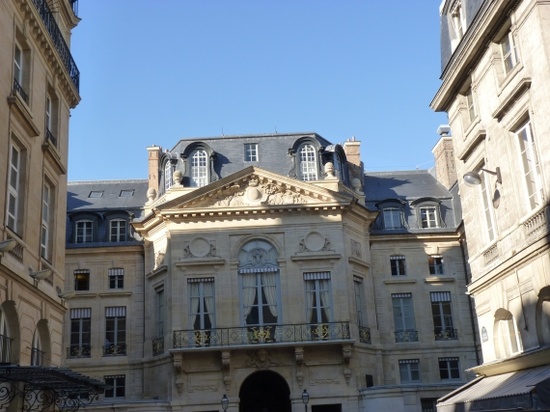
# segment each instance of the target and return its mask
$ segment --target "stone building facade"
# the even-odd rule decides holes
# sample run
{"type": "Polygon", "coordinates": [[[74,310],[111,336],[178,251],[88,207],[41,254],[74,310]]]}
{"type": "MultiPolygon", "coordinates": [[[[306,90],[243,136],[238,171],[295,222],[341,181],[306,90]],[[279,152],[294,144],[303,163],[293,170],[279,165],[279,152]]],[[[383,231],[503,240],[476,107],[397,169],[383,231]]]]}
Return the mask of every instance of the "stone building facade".
{"type": "Polygon", "coordinates": [[[62,292],[65,288],[64,261],[65,254],[66,182],[68,147],[68,127],[70,112],[79,102],[79,72],[69,50],[71,31],[79,22],[76,12],[76,1],[6,0],[0,4],[0,173],[0,332],[0,410],[50,410],[71,404],[76,407],[80,402],[68,399],[65,389],[70,389],[77,396],[95,389],[86,378],[58,368],[63,362],[63,329],[66,307],[62,292]]]}
{"type": "Polygon", "coordinates": [[[550,159],[549,121],[550,69],[548,57],[550,50],[550,4],[545,1],[530,0],[516,1],[447,0],[442,3],[441,11],[442,85],[431,103],[434,110],[448,112],[455,155],[472,278],[467,290],[475,302],[484,361],[471,370],[481,379],[476,385],[440,401],[440,410],[484,410],[508,407],[512,404],[525,410],[550,408],[550,397],[546,396],[550,374],[548,363],[550,339],[549,314],[549,277],[548,206],[550,159]]]}
{"type": "Polygon", "coordinates": [[[171,151],[155,146],[148,148],[148,181],[76,182],[69,184],[67,252],[67,291],[73,294],[66,324],[67,365],[112,385],[94,408],[105,412],[115,407],[138,411],[219,411],[222,399],[227,399],[229,411],[295,411],[304,409],[303,395],[308,393],[308,409],[318,412],[357,411],[384,408],[407,411],[433,411],[435,400],[469,380],[461,369],[477,364],[468,298],[463,293],[466,282],[460,243],[460,213],[452,187],[444,187],[426,171],[397,174],[364,174],[358,140],[335,145],[313,132],[180,140],[171,151]]]}

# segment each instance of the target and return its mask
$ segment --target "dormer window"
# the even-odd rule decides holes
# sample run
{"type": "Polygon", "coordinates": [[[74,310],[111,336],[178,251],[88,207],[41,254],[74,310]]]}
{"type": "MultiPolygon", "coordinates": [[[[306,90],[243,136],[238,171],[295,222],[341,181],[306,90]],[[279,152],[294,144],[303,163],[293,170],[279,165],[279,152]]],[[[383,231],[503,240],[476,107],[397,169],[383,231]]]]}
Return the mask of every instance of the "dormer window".
{"type": "Polygon", "coordinates": [[[440,228],[444,226],[443,220],[442,220],[440,212],[440,201],[436,199],[432,198],[422,198],[424,199],[419,199],[412,203],[413,207],[414,206],[417,218],[417,227],[421,229],[431,229],[440,228]]]}
{"type": "Polygon", "coordinates": [[[191,161],[191,186],[200,187],[204,186],[208,184],[208,158],[207,154],[205,150],[197,150],[192,154],[191,161]]]}
{"type": "Polygon", "coordinates": [[[93,241],[93,221],[89,220],[80,220],[75,222],[75,243],[89,243],[93,241]]]}
{"type": "Polygon", "coordinates": [[[307,181],[318,180],[318,168],[316,152],[315,148],[309,144],[304,144],[300,149],[299,153],[300,159],[300,171],[302,180],[307,181]]]}
{"type": "Polygon", "coordinates": [[[122,242],[127,240],[127,221],[123,219],[114,219],[110,221],[110,231],[109,242],[122,242]]]}
{"type": "Polygon", "coordinates": [[[167,160],[165,164],[164,171],[164,175],[165,191],[167,191],[170,189],[174,182],[173,181],[173,176],[174,168],[171,161],[167,160]]]}
{"type": "Polygon", "coordinates": [[[402,212],[401,208],[395,207],[385,207],[382,211],[383,226],[385,230],[395,230],[403,228],[402,217],[402,212]]]}

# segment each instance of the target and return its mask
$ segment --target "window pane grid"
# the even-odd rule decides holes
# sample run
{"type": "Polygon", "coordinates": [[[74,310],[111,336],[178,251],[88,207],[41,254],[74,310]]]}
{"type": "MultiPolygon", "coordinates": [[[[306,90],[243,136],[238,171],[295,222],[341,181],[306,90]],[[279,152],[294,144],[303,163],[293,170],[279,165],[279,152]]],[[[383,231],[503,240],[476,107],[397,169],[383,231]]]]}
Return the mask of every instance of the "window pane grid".
{"type": "Polygon", "coordinates": [[[300,161],[302,180],[307,181],[313,180],[317,180],[317,163],[315,150],[312,145],[304,145],[300,150],[300,161]]]}
{"type": "Polygon", "coordinates": [[[193,186],[200,187],[205,186],[208,182],[207,157],[206,151],[202,150],[196,150],[192,156],[191,168],[192,170],[192,182],[193,186]]]}

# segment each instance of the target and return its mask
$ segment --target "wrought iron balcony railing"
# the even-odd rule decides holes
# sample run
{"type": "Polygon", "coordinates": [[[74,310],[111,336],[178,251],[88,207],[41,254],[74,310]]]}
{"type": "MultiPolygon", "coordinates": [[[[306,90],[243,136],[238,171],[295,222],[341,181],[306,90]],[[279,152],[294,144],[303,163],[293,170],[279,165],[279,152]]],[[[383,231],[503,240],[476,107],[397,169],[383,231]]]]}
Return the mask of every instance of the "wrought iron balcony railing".
{"type": "Polygon", "coordinates": [[[370,328],[366,327],[359,326],[359,340],[361,343],[365,343],[370,344],[372,343],[371,337],[371,333],[370,328]]]}
{"type": "Polygon", "coordinates": [[[91,346],[89,345],[77,346],[79,345],[71,345],[67,350],[67,358],[87,358],[91,356],[91,346]]]}
{"type": "Polygon", "coordinates": [[[11,347],[12,339],[4,335],[0,335],[0,363],[5,364],[11,364],[11,347]]]}
{"type": "MultiPolygon", "coordinates": [[[[43,22],[66,69],[77,91],[79,90],[79,70],[74,60],[58,26],[48,5],[46,0],[32,0],[43,22]]],[[[73,2],[73,11],[74,7],[75,2],[73,2]]]]}
{"type": "Polygon", "coordinates": [[[57,139],[53,134],[47,127],[45,135],[46,135],[46,140],[51,143],[54,147],[57,147],[57,139]]]}
{"type": "Polygon", "coordinates": [[[15,93],[19,94],[22,99],[28,104],[29,103],[28,99],[29,101],[28,95],[20,83],[14,77],[14,80],[13,89],[15,93]]]}
{"type": "Polygon", "coordinates": [[[398,330],[400,331],[395,331],[395,341],[400,343],[405,342],[417,342],[418,340],[418,331],[414,330],[398,330]]]}
{"type": "Polygon", "coordinates": [[[179,330],[173,332],[173,349],[205,347],[224,347],[246,345],[292,343],[323,341],[350,340],[349,322],[330,322],[319,324],[290,324],[255,326],[228,328],[218,328],[207,330],[179,330]]]}
{"type": "Polygon", "coordinates": [[[153,356],[156,356],[161,354],[164,353],[164,339],[163,337],[152,340],[152,344],[153,356]]]}
{"type": "Polygon", "coordinates": [[[125,343],[122,343],[118,344],[105,344],[103,347],[103,356],[121,356],[126,355],[126,345],[125,343]]]}
{"type": "Polygon", "coordinates": [[[435,340],[454,340],[458,339],[458,336],[457,329],[449,328],[436,328],[434,331],[435,340]]]}

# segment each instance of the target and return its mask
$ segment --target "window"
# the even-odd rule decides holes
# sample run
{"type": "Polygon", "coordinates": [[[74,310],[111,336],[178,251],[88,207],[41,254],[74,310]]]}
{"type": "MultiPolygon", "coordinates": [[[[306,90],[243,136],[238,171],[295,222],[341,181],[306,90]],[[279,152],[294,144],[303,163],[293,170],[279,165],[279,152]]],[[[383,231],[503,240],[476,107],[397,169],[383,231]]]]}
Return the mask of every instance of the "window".
{"type": "Polygon", "coordinates": [[[440,378],[443,380],[447,380],[460,379],[459,366],[459,358],[438,358],[439,366],[440,378]]]}
{"type": "Polygon", "coordinates": [[[57,147],[58,123],[58,110],[59,105],[58,100],[52,88],[48,85],[48,91],[46,95],[45,110],[45,136],[48,142],[50,142],[53,146],[57,147]]]}
{"type": "Polygon", "coordinates": [[[518,62],[516,47],[512,33],[509,31],[501,40],[499,44],[500,46],[500,51],[503,63],[504,69],[504,73],[508,75],[518,62]]]}
{"type": "Polygon", "coordinates": [[[330,282],[331,276],[330,272],[304,272],[304,278],[306,285],[306,299],[307,321],[313,324],[325,323],[331,321],[331,291],[330,282]]]}
{"type": "Polygon", "coordinates": [[[429,271],[430,275],[443,275],[444,273],[443,256],[441,255],[430,255],[428,258],[429,271]]]}
{"type": "Polygon", "coordinates": [[[387,207],[383,209],[382,214],[383,219],[384,229],[389,230],[394,230],[403,228],[402,219],[402,212],[400,208],[394,207],[387,207]]]}
{"type": "Polygon", "coordinates": [[[193,154],[191,158],[191,186],[196,187],[200,187],[204,186],[208,184],[208,158],[207,154],[205,150],[196,150],[193,154]]]}
{"type": "Polygon", "coordinates": [[[497,358],[504,358],[518,353],[522,350],[521,339],[513,315],[508,311],[504,309],[498,309],[495,314],[495,331],[494,335],[495,343],[495,349],[497,358]]]}
{"type": "Polygon", "coordinates": [[[91,198],[99,198],[103,197],[103,195],[104,191],[91,191],[88,197],[91,198]]]}
{"type": "Polygon", "coordinates": [[[188,279],[188,288],[190,308],[189,311],[189,319],[190,327],[196,331],[195,336],[195,344],[198,346],[208,346],[210,343],[210,331],[214,326],[215,319],[214,316],[215,305],[214,300],[214,278],[195,278],[193,279],[188,279]]]}
{"type": "Polygon", "coordinates": [[[106,330],[104,346],[104,355],[108,356],[113,355],[126,355],[126,307],[106,307],[106,330]]]}
{"type": "Polygon", "coordinates": [[[390,256],[390,258],[391,272],[392,276],[406,276],[405,256],[397,255],[392,255],[394,256],[390,256]]]}
{"type": "Polygon", "coordinates": [[[70,324],[70,340],[69,357],[90,357],[91,353],[91,308],[74,308],[70,310],[71,323],[70,324]]]}
{"type": "Polygon", "coordinates": [[[160,338],[164,337],[164,332],[165,310],[165,302],[164,289],[158,289],[156,292],[156,309],[157,331],[157,337],[160,338]]]}
{"type": "Polygon", "coordinates": [[[43,366],[45,353],[42,349],[42,344],[39,331],[37,328],[34,333],[33,338],[31,352],[31,359],[30,366],[43,366]]]}
{"type": "Polygon", "coordinates": [[[414,313],[412,297],[412,293],[396,293],[391,295],[392,299],[393,312],[396,338],[396,342],[401,342],[418,341],[418,334],[416,330],[414,313]]]}
{"type": "Polygon", "coordinates": [[[333,156],[333,160],[334,172],[335,176],[338,180],[343,181],[344,174],[343,173],[343,163],[340,154],[336,152],[334,152],[333,156]]]}
{"type": "Polygon", "coordinates": [[[316,152],[314,147],[310,144],[306,144],[301,147],[299,152],[300,158],[300,164],[301,176],[302,180],[306,181],[317,180],[318,178],[318,169],[316,152]]]}
{"type": "Polygon", "coordinates": [[[52,190],[51,186],[47,182],[43,186],[42,200],[41,233],[41,257],[47,260],[51,260],[51,238],[50,228],[53,226],[50,223],[51,215],[52,197],[52,190]]]}
{"type": "Polygon", "coordinates": [[[358,326],[366,326],[367,322],[365,310],[364,289],[363,285],[363,281],[361,278],[354,276],[354,291],[356,308],[357,316],[357,322],[358,326]]]}
{"type": "Polygon", "coordinates": [[[468,124],[472,123],[475,119],[477,115],[474,103],[473,92],[471,87],[466,91],[465,96],[465,100],[467,109],[468,117],[468,124]]]}
{"type": "Polygon", "coordinates": [[[74,276],[74,290],[77,291],[85,291],[89,290],[90,275],[90,271],[86,269],[78,269],[73,272],[74,276]]]}
{"type": "Polygon", "coordinates": [[[480,174],[481,178],[481,183],[480,187],[483,210],[485,221],[487,241],[492,242],[495,238],[495,226],[494,209],[492,205],[491,192],[492,192],[489,180],[485,176],[485,174],[480,174]]]}
{"type": "Polygon", "coordinates": [[[536,152],[536,148],[530,120],[528,120],[515,132],[518,139],[521,159],[524,175],[527,194],[528,206],[531,210],[541,205],[542,203],[542,186],[540,172],[540,168],[536,152]]]}
{"type": "Polygon", "coordinates": [[[123,289],[124,287],[124,269],[122,268],[110,268],[108,270],[109,288],[112,289],[123,289]]]}
{"type": "Polygon", "coordinates": [[[123,242],[127,240],[127,221],[123,219],[114,219],[110,221],[110,239],[109,237],[110,242],[123,242]]]}
{"type": "Polygon", "coordinates": [[[421,381],[419,363],[419,359],[405,359],[403,360],[399,360],[399,367],[401,383],[406,383],[419,382],[421,381]]]}
{"type": "Polygon", "coordinates": [[[421,224],[421,228],[438,228],[437,210],[437,206],[423,206],[419,208],[420,212],[421,224]]]}
{"type": "Polygon", "coordinates": [[[433,319],[435,340],[440,340],[457,339],[457,334],[453,326],[453,320],[451,310],[451,297],[450,292],[430,292],[431,301],[432,315],[433,319]]]}
{"type": "Polygon", "coordinates": [[[119,194],[119,197],[133,197],[134,195],[134,190],[132,189],[124,189],[126,190],[121,190],[119,194]]]}
{"type": "Polygon", "coordinates": [[[120,398],[125,397],[125,375],[110,375],[108,376],[104,376],[105,383],[108,388],[104,391],[105,398],[120,398]]]}
{"type": "MultiPolygon", "coordinates": [[[[28,93],[30,89],[29,85],[30,77],[30,53],[28,48],[24,47],[23,43],[17,42],[15,43],[14,58],[14,65],[13,70],[14,74],[14,90],[28,105],[29,101],[28,93]]],[[[22,37],[18,30],[16,35],[22,37]]]]}
{"type": "Polygon", "coordinates": [[[93,241],[93,222],[90,220],[80,220],[75,223],[76,232],[75,235],[75,243],[89,243],[93,241]]]}
{"type": "Polygon", "coordinates": [[[7,210],[7,226],[14,232],[19,234],[21,223],[22,195],[23,163],[23,152],[19,147],[12,143],[10,146],[10,153],[8,177],[7,210]]]}
{"type": "Polygon", "coordinates": [[[437,412],[436,406],[438,398],[421,398],[421,412],[437,412]]]}
{"type": "Polygon", "coordinates": [[[12,340],[11,338],[5,311],[0,308],[0,363],[10,364],[12,359],[11,356],[11,344],[12,340]]]}
{"type": "Polygon", "coordinates": [[[165,164],[164,171],[164,175],[165,191],[168,191],[174,183],[173,180],[174,165],[173,167],[171,160],[167,160],[165,164]]]}
{"type": "Polygon", "coordinates": [[[258,151],[258,144],[256,143],[245,143],[244,146],[244,160],[250,162],[256,162],[259,160],[258,151]]]}
{"type": "Polygon", "coordinates": [[[458,45],[463,36],[466,29],[466,20],[464,10],[460,0],[456,0],[452,6],[451,5],[450,16],[452,33],[451,34],[451,44],[453,52],[458,45]]]}

